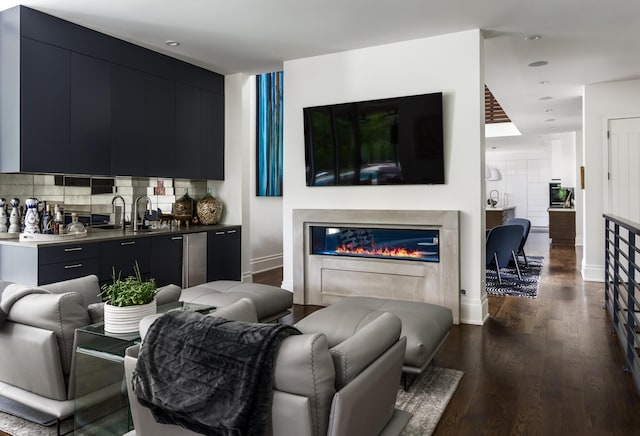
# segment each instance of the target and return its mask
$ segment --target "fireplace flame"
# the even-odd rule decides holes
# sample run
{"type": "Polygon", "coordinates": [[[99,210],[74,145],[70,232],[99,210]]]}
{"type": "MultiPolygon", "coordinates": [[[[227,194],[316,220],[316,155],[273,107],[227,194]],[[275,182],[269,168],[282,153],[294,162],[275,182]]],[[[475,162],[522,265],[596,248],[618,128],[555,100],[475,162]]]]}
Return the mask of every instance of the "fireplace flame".
{"type": "Polygon", "coordinates": [[[404,248],[391,248],[386,247],[381,249],[373,247],[369,248],[358,247],[354,248],[343,245],[335,249],[335,253],[371,256],[390,257],[402,257],[419,258],[423,256],[419,250],[408,250],[404,248]]]}

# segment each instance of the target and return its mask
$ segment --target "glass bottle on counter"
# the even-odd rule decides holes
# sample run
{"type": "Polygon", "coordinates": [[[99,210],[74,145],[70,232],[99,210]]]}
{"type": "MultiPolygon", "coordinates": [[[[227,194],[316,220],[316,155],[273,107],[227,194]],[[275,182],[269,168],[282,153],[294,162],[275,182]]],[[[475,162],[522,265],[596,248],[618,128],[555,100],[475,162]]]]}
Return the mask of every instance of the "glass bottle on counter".
{"type": "Polygon", "coordinates": [[[76,212],[72,212],[71,215],[71,223],[69,223],[66,229],[66,233],[71,234],[83,233],[86,231],[84,225],[78,220],[78,216],[76,212]]]}
{"type": "Polygon", "coordinates": [[[53,226],[54,234],[64,234],[64,217],[63,212],[59,205],[57,203],[54,207],[54,224],[53,226]]]}
{"type": "Polygon", "coordinates": [[[45,207],[45,211],[43,215],[42,224],[42,233],[45,234],[52,234],[54,233],[53,228],[53,217],[51,213],[51,206],[47,204],[45,207]]]}

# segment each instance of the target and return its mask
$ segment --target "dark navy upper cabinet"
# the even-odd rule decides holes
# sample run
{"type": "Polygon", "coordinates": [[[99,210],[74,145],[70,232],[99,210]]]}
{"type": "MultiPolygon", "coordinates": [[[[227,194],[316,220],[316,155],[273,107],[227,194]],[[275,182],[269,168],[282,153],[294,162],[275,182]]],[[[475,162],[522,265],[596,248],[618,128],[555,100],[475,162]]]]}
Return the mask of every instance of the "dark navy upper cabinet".
{"type": "Polygon", "coordinates": [[[20,168],[14,168],[13,171],[40,172],[70,172],[69,161],[70,127],[70,52],[41,42],[21,38],[21,70],[20,83],[21,87],[20,128],[22,147],[18,144],[11,144],[12,147],[20,147],[20,168]]]}
{"type": "Polygon", "coordinates": [[[176,152],[175,141],[176,128],[175,123],[175,82],[157,76],[147,75],[145,112],[146,146],[146,171],[148,176],[172,176],[175,169],[175,156],[176,152]]]}
{"type": "Polygon", "coordinates": [[[145,120],[146,74],[140,71],[114,64],[111,68],[111,167],[113,175],[127,175],[146,174],[145,120]]]}
{"type": "Polygon", "coordinates": [[[176,85],[176,145],[175,176],[179,178],[204,178],[202,169],[203,161],[200,151],[200,127],[201,123],[200,90],[192,86],[177,82],[176,85]]]}
{"type": "Polygon", "coordinates": [[[83,174],[106,175],[111,175],[111,65],[107,62],[91,57],[71,52],[71,138],[69,160],[70,171],[83,174]]]}
{"type": "Polygon", "coordinates": [[[224,76],[23,6],[17,6],[0,12],[2,48],[0,52],[0,90],[2,94],[0,105],[0,172],[37,172],[222,179],[224,156],[224,76]]]}

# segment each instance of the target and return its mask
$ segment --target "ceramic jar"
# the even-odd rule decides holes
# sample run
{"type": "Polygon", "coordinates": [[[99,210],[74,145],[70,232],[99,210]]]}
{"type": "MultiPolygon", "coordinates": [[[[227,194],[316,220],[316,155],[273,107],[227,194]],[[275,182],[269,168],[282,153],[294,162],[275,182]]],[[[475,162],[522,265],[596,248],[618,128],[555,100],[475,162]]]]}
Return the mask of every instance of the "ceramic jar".
{"type": "Polygon", "coordinates": [[[185,194],[176,201],[173,206],[173,214],[177,216],[186,216],[193,217],[193,205],[194,201],[189,195],[187,189],[185,194]]]}
{"type": "Polygon", "coordinates": [[[13,198],[10,202],[12,209],[10,213],[9,220],[10,225],[7,233],[20,233],[21,227],[21,215],[19,210],[19,206],[20,200],[17,198],[13,198]]]}
{"type": "Polygon", "coordinates": [[[25,201],[26,209],[24,218],[24,222],[25,226],[24,231],[25,234],[35,234],[40,233],[38,208],[38,200],[34,198],[30,198],[25,201]]]}
{"type": "Polygon", "coordinates": [[[219,223],[223,210],[223,205],[221,201],[214,197],[213,197],[209,191],[208,194],[197,202],[197,215],[200,223],[204,225],[213,225],[219,223]]]}

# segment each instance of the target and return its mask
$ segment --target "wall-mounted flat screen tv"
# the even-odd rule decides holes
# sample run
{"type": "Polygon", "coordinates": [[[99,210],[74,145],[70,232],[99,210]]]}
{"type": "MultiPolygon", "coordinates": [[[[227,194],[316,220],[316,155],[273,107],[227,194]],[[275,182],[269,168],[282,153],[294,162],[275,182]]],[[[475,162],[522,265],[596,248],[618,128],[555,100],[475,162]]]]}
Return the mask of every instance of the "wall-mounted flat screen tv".
{"type": "Polygon", "coordinates": [[[432,184],[445,184],[444,166],[442,93],[428,94],[304,108],[306,186],[365,185],[432,184]]]}

